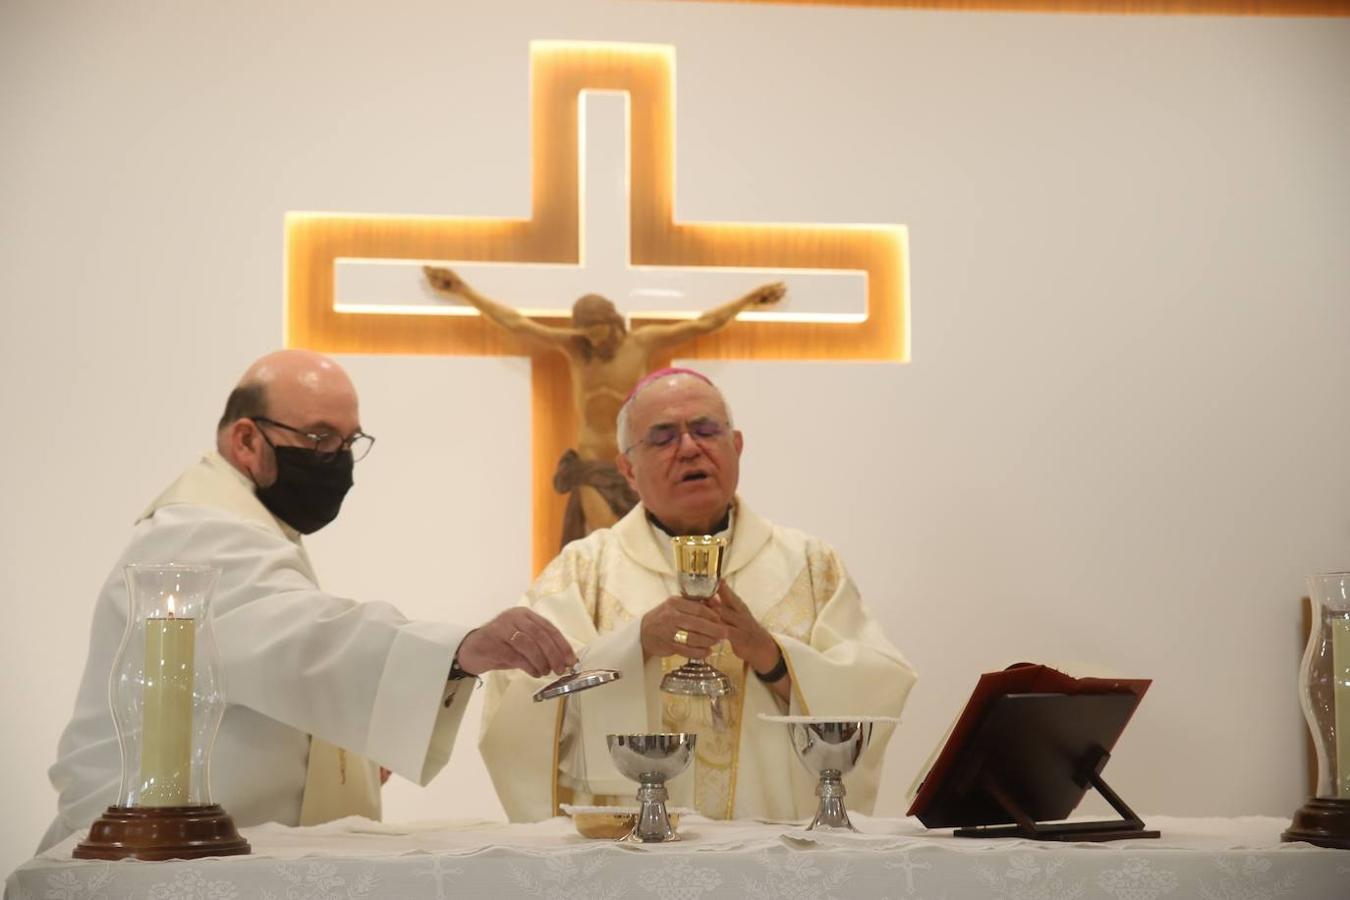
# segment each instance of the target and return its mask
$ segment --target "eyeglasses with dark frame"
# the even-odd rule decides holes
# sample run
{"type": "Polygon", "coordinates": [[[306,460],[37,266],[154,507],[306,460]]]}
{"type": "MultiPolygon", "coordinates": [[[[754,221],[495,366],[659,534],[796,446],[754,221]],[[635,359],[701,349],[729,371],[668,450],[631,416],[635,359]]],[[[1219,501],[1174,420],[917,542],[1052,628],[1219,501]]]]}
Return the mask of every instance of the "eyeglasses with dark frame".
{"type": "MultiPolygon", "coordinates": [[[[320,462],[333,462],[342,451],[350,451],[354,462],[359,462],[368,454],[375,441],[374,437],[359,431],[345,438],[337,434],[329,433],[313,433],[261,416],[251,417],[256,424],[266,424],[296,434],[313,442],[312,449],[320,462]]],[[[264,431],[263,436],[267,439],[264,431]]]]}
{"type": "Polygon", "coordinates": [[[714,440],[725,434],[730,427],[730,423],[706,417],[698,417],[682,425],[674,423],[660,423],[649,428],[646,435],[623,451],[627,454],[640,446],[645,445],[657,451],[669,449],[678,444],[683,434],[687,433],[698,443],[714,440]]]}

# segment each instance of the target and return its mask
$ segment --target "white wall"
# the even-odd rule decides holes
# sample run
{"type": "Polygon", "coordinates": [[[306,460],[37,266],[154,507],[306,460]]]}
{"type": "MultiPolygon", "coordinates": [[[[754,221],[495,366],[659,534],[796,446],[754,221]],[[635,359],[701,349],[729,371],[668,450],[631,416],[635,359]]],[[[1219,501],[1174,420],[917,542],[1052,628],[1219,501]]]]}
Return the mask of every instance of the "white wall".
{"type": "MultiPolygon", "coordinates": [[[[1302,736],[1294,689],[1302,574],[1350,566],[1350,354],[1350,21],[995,15],[622,2],[106,4],[11,1],[0,7],[0,414],[4,434],[0,649],[8,677],[0,681],[1,871],[27,857],[55,808],[45,777],[82,668],[92,599],[140,507],[208,442],[226,391],[248,361],[281,341],[283,216],[288,209],[524,216],[527,204],[527,41],[533,37],[669,41],[678,51],[678,214],[691,220],[901,222],[911,227],[914,362],[906,366],[728,362],[703,367],[725,386],[748,437],[742,493],[765,514],[836,542],[875,610],[923,675],[891,753],[880,811],[901,813],[905,787],[980,672],[1019,659],[1086,659],[1156,679],[1107,775],[1141,812],[1288,814],[1302,798],[1302,736]]],[[[346,360],[363,391],[363,424],[380,438],[339,523],[311,543],[331,590],[396,602],[410,614],[476,621],[514,600],[528,577],[528,367],[523,360],[365,357],[346,360]]],[[[388,818],[499,816],[469,727],[449,769],[430,790],[390,785],[388,818]]]]}

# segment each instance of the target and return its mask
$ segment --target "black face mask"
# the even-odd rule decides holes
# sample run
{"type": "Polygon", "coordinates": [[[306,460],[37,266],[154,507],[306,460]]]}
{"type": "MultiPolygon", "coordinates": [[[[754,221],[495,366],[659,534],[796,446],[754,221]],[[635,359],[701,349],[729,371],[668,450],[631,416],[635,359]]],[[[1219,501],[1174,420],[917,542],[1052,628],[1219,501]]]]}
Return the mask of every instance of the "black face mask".
{"type": "Polygon", "coordinates": [[[345,495],[353,484],[353,458],[350,451],[340,451],[332,461],[321,461],[314,450],[300,447],[274,446],[277,469],[277,479],[267,488],[255,488],[256,496],[271,513],[302,534],[310,534],[330,523],[338,514],[345,495]]]}

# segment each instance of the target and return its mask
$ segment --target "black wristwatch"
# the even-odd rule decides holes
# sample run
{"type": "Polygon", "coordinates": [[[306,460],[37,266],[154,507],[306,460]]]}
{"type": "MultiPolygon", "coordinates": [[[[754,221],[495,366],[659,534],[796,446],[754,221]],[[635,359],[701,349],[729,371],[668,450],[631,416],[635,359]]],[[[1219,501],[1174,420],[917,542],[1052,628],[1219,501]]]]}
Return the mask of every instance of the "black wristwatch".
{"type": "Polygon", "coordinates": [[[762,682],[766,684],[772,684],[782,679],[788,672],[788,668],[785,656],[780,648],[777,662],[772,669],[765,673],[761,673],[755,670],[756,677],[762,682]]]}
{"type": "Polygon", "coordinates": [[[462,669],[459,664],[457,654],[452,663],[447,680],[452,681],[463,680],[461,679],[476,677],[462,669]]]}
{"type": "MultiPolygon", "coordinates": [[[[476,686],[481,686],[483,682],[481,677],[468,672],[460,668],[457,651],[447,676],[447,683],[453,685],[466,679],[472,679],[476,682],[476,686]]],[[[457,685],[448,694],[442,703],[445,708],[450,708],[457,691],[457,685]]]]}
{"type": "MultiPolygon", "coordinates": [[[[452,664],[447,679],[449,681],[455,681],[462,680],[466,678],[478,678],[478,676],[469,673],[461,668],[459,661],[459,648],[458,645],[452,659],[452,664]]],[[[472,634],[478,629],[475,628],[466,633],[460,644],[472,634]]]]}

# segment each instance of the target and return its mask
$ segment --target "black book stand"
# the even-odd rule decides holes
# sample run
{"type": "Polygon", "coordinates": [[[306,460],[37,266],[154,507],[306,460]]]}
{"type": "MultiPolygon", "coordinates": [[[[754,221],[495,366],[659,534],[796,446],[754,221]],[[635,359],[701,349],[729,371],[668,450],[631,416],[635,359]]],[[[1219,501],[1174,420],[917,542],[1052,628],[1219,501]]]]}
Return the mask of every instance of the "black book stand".
{"type": "Polygon", "coordinates": [[[989,698],[969,739],[943,749],[947,764],[933,787],[926,784],[912,812],[929,828],[954,827],[957,837],[1018,837],[1037,840],[1098,841],[1158,837],[1101,778],[1101,771],[1140,698],[1138,693],[1128,691],[1101,693],[1008,693],[989,698]],[[1120,820],[1063,823],[1090,788],[1095,788],[1121,817],[1120,820]]]}

